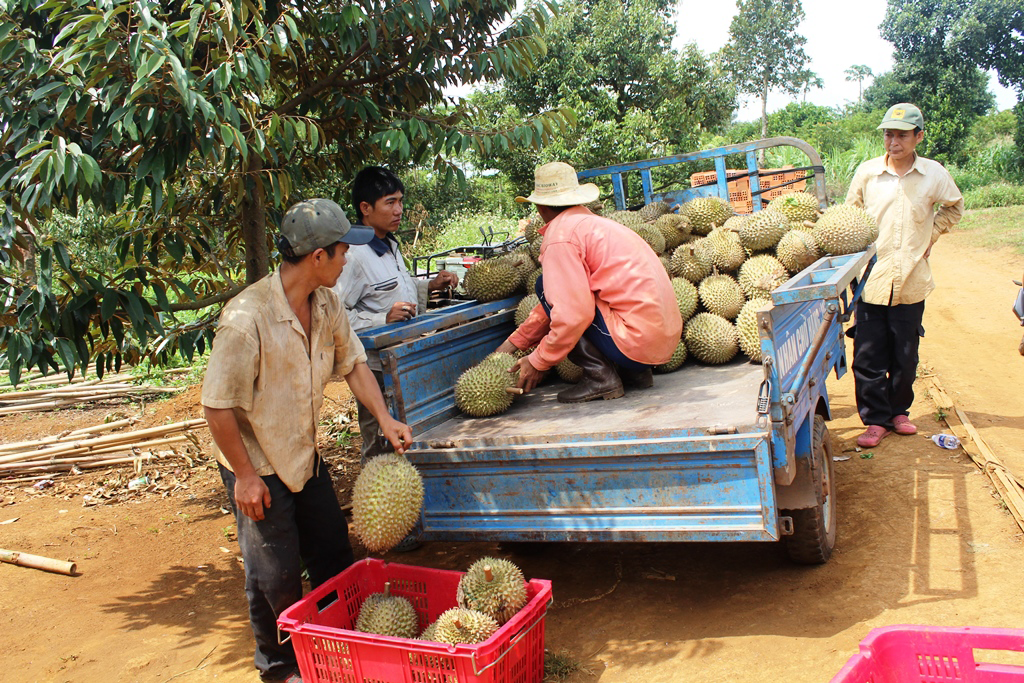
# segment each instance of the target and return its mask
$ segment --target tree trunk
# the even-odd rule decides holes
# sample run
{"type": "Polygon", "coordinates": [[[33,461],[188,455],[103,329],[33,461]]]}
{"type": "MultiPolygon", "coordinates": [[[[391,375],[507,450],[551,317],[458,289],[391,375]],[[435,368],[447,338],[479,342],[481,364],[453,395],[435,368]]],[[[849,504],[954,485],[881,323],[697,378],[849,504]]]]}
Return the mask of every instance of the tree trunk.
{"type": "MultiPolygon", "coordinates": [[[[763,79],[762,93],[761,138],[764,139],[767,135],[767,107],[768,85],[767,73],[763,79]]],[[[765,160],[766,150],[762,148],[759,152],[759,164],[763,166],[765,160]]]]}
{"type": "Polygon", "coordinates": [[[250,148],[247,172],[243,180],[245,189],[242,206],[241,216],[243,241],[245,246],[246,284],[251,284],[263,278],[269,271],[269,253],[267,245],[265,191],[260,174],[263,166],[261,157],[250,148]]]}

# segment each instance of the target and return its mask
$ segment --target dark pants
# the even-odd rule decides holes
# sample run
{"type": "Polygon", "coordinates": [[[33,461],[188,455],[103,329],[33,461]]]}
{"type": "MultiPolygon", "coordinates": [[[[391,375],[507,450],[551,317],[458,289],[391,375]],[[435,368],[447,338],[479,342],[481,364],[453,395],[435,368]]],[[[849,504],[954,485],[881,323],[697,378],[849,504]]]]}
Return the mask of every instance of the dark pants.
{"type": "Polygon", "coordinates": [[[279,644],[276,624],[278,615],[302,597],[300,557],[308,572],[311,586],[315,587],[338,574],[355,561],[348,537],[347,523],[341,511],[326,464],[317,458],[314,475],[299,493],[292,493],[275,474],[262,477],[270,492],[272,505],[264,510],[265,519],[257,522],[238,512],[234,498],[235,475],[221,465],[220,472],[236,519],[238,539],[245,565],[245,590],[248,601],[251,626],[256,640],[255,665],[264,680],[283,679],[297,669],[296,659],[291,643],[279,644]]]}
{"type": "Polygon", "coordinates": [[[866,426],[877,425],[892,429],[892,418],[899,415],[907,415],[914,398],[913,384],[919,359],[919,342],[924,333],[922,325],[924,302],[890,306],[868,304],[861,301],[856,306],[853,367],[856,398],[859,415],[866,426]]]}
{"type": "MultiPolygon", "coordinates": [[[[640,363],[633,360],[624,355],[615,344],[600,310],[595,305],[595,316],[593,321],[584,332],[583,336],[596,346],[607,359],[616,365],[631,371],[642,371],[653,366],[640,363]]],[[[543,287],[543,275],[537,278],[535,289],[537,295],[543,308],[550,319],[552,308],[545,298],[543,287]]]]}

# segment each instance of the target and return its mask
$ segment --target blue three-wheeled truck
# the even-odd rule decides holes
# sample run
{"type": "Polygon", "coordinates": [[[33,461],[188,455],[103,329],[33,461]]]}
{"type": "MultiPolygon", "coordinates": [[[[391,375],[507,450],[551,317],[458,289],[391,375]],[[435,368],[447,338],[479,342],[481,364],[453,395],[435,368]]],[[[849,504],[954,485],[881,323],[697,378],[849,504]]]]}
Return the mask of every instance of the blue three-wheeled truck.
{"type": "MultiPolygon", "coordinates": [[[[789,556],[798,563],[823,563],[829,559],[835,542],[836,508],[832,452],[826,421],[831,418],[825,377],[833,370],[841,377],[848,365],[842,333],[874,256],[873,247],[858,254],[821,259],[772,292],[772,305],[758,314],[763,364],[741,358],[717,367],[690,362],[674,373],[655,376],[654,388],[631,391],[618,400],[565,405],[556,400],[559,384],[544,385],[519,398],[507,413],[489,418],[466,418],[455,408],[453,390],[458,375],[490,354],[512,331],[518,297],[487,303],[468,301],[430,310],[408,323],[371,329],[360,335],[367,350],[382,359],[387,400],[394,415],[412,427],[415,441],[406,455],[423,476],[426,491],[421,532],[422,540],[553,541],[782,541],[789,556]]],[[[698,196],[728,196],[725,162],[729,155],[746,155],[754,211],[762,207],[756,155],[761,148],[788,144],[803,150],[816,170],[813,190],[825,208],[824,175],[817,152],[795,138],[776,138],[696,153],[583,171],[580,180],[610,175],[617,208],[626,208],[626,173],[640,173],[645,203],[661,199],[676,205],[698,196]],[[651,169],[703,159],[714,160],[718,183],[660,194],[652,188],[651,169]]]]}

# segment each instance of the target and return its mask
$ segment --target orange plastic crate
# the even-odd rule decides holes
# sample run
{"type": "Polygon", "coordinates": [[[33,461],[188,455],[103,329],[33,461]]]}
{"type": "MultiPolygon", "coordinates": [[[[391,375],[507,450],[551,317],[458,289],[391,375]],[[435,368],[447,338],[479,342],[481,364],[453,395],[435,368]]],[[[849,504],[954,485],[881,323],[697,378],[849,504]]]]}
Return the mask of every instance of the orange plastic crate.
{"type": "Polygon", "coordinates": [[[541,683],[543,678],[545,614],[551,599],[551,581],[532,579],[527,584],[527,604],[489,639],[481,644],[451,646],[438,643],[368,634],[352,630],[364,599],[370,594],[383,592],[385,582],[391,582],[391,594],[406,597],[414,606],[420,618],[420,629],[424,628],[446,610],[456,605],[456,591],[462,572],[403,565],[368,558],[354,564],[336,577],[326,582],[283,612],[278,620],[279,629],[290,632],[303,680],[307,683],[541,683]]]}

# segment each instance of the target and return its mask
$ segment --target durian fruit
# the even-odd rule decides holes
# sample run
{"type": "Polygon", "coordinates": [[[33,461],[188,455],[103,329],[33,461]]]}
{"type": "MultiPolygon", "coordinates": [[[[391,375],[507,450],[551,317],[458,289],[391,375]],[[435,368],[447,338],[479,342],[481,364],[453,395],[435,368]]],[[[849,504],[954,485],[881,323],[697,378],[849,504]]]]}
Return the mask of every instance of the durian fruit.
{"type": "Polygon", "coordinates": [[[561,380],[568,383],[577,383],[582,379],[583,373],[582,368],[574,363],[566,357],[555,366],[555,371],[561,380]]]}
{"type": "Polygon", "coordinates": [[[355,631],[402,638],[415,638],[419,630],[419,619],[414,607],[409,600],[403,597],[390,595],[390,582],[386,582],[384,592],[372,594],[366,597],[361,606],[355,625],[355,631]]]}
{"type": "Polygon", "coordinates": [[[681,339],[675,350],[669,360],[662,364],[658,365],[653,368],[653,372],[661,374],[669,373],[675,371],[684,364],[687,358],[688,354],[687,348],[685,342],[681,339]]]}
{"type": "Polygon", "coordinates": [[[662,264],[667,274],[671,277],[671,265],[670,258],[664,254],[659,255],[659,260],[662,264]]]}
{"type": "Polygon", "coordinates": [[[824,252],[834,256],[855,253],[863,250],[874,240],[877,233],[877,226],[873,218],[864,210],[850,204],[838,204],[825,211],[814,225],[811,232],[819,248],[824,252]]]}
{"type": "Polygon", "coordinates": [[[526,584],[522,571],[513,563],[504,559],[489,557],[484,557],[473,563],[458,583],[456,598],[459,607],[479,611],[491,617],[500,625],[504,624],[516,614],[527,602],[526,584]]]}
{"type": "Polygon", "coordinates": [[[700,301],[708,311],[729,320],[735,319],[746,300],[738,282],[732,276],[721,274],[714,274],[701,281],[698,290],[700,301]]]}
{"type": "Polygon", "coordinates": [[[692,283],[698,283],[711,272],[712,264],[711,250],[706,238],[678,246],[671,257],[671,274],[688,280],[692,283]]]}
{"type": "Polygon", "coordinates": [[[352,496],[353,530],[369,552],[384,552],[395,546],[407,536],[420,518],[424,496],[423,480],[415,467],[401,455],[394,453],[386,453],[370,459],[363,467],[354,485],[352,496]]]}
{"type": "Polygon", "coordinates": [[[500,260],[504,263],[509,265],[513,268],[517,282],[517,289],[524,290],[526,287],[527,279],[537,266],[530,253],[529,247],[525,245],[509,253],[499,257],[494,260],[500,260]]]}
{"type": "Polygon", "coordinates": [[[711,261],[713,266],[723,273],[731,273],[736,271],[748,256],[741,243],[738,234],[721,228],[715,228],[706,238],[711,255],[711,261]]]}
{"type": "Polygon", "coordinates": [[[463,413],[476,417],[491,416],[505,411],[512,405],[512,395],[505,390],[514,386],[517,380],[517,374],[507,372],[512,365],[502,358],[501,363],[491,357],[504,355],[514,363],[514,357],[508,354],[490,354],[491,362],[485,361],[465,371],[458,379],[455,386],[455,397],[456,405],[463,413]]]}
{"type": "Polygon", "coordinates": [[[542,272],[542,267],[538,267],[529,274],[526,285],[528,293],[532,293],[536,291],[536,285],[537,279],[541,276],[542,272]]]}
{"type": "Polygon", "coordinates": [[[734,215],[734,211],[729,203],[718,197],[702,197],[691,200],[682,206],[681,212],[687,217],[693,234],[702,235],[708,235],[713,227],[723,225],[727,219],[734,215]]]}
{"type": "Polygon", "coordinates": [[[544,219],[538,214],[534,214],[529,220],[525,228],[524,234],[528,242],[532,242],[540,236],[539,231],[544,225],[544,219]]]}
{"type": "Polygon", "coordinates": [[[517,327],[523,324],[532,311],[539,303],[539,297],[535,294],[528,294],[526,297],[525,295],[518,305],[514,317],[514,323],[517,327]]]}
{"type": "Polygon", "coordinates": [[[789,274],[784,265],[777,259],[769,254],[760,254],[750,258],[740,267],[738,277],[739,285],[748,299],[763,298],[768,298],[771,291],[788,280],[789,274]]]}
{"type": "Polygon", "coordinates": [[[653,223],[656,219],[670,211],[670,206],[665,201],[655,201],[643,207],[637,212],[641,220],[647,223],[653,223]]]}
{"type": "Polygon", "coordinates": [[[697,287],[687,279],[675,277],[670,280],[673,288],[682,319],[684,323],[693,316],[699,303],[699,295],[697,287]]]}
{"type": "Polygon", "coordinates": [[[424,641],[436,642],[436,638],[435,634],[436,630],[436,621],[426,627],[420,635],[418,639],[424,641]]]}
{"type": "Polygon", "coordinates": [[[638,212],[625,210],[620,210],[612,213],[607,216],[610,219],[632,229],[639,227],[645,223],[639,216],[638,212]]]}
{"type": "Polygon", "coordinates": [[[543,235],[537,235],[534,239],[530,240],[530,254],[536,263],[540,261],[541,248],[543,241],[543,235]]]}
{"type": "Polygon", "coordinates": [[[797,192],[779,196],[770,201],[767,208],[778,211],[786,216],[789,221],[793,222],[816,221],[820,214],[819,201],[816,196],[806,192],[797,192]]]}
{"type": "Polygon", "coordinates": [[[679,245],[683,243],[690,234],[690,226],[684,215],[673,213],[666,213],[656,219],[653,224],[654,228],[660,232],[665,239],[666,246],[666,250],[672,250],[679,245]]]}
{"type": "Polygon", "coordinates": [[[464,286],[469,296],[482,302],[495,301],[512,295],[520,286],[522,282],[522,276],[517,268],[509,261],[504,258],[481,260],[468,269],[464,278],[464,286]]]}
{"type": "Polygon", "coordinates": [[[488,639],[498,630],[499,626],[495,620],[489,616],[478,611],[457,607],[453,607],[440,615],[434,625],[433,641],[451,645],[480,643],[488,639]]]}
{"type": "Polygon", "coordinates": [[[664,253],[666,246],[665,238],[660,231],[647,224],[641,224],[630,228],[643,238],[656,254],[664,253]]]}
{"type": "Polygon", "coordinates": [[[604,200],[596,200],[583,205],[590,211],[597,215],[603,215],[605,204],[604,200]]]}
{"type": "Polygon", "coordinates": [[[741,243],[744,247],[753,251],[769,249],[775,247],[779,240],[789,229],[789,220],[781,213],[768,208],[757,212],[752,215],[740,226],[738,233],[741,243]]]}
{"type": "Polygon", "coordinates": [[[776,248],[776,254],[779,261],[792,273],[798,273],[819,259],[821,255],[814,237],[810,233],[800,229],[794,229],[787,232],[780,240],[776,248]]]}
{"type": "Polygon", "coordinates": [[[754,362],[761,362],[762,356],[757,319],[757,311],[763,307],[771,303],[769,299],[759,298],[753,298],[746,303],[741,310],[736,321],[740,350],[754,362]]]}
{"type": "Polygon", "coordinates": [[[738,214],[726,220],[722,227],[728,230],[739,233],[740,229],[750,217],[749,215],[738,214]]]}
{"type": "Polygon", "coordinates": [[[686,323],[684,337],[687,348],[694,357],[703,362],[710,364],[719,364],[726,363],[734,357],[738,351],[738,334],[735,326],[726,319],[711,313],[698,313],[686,323]]]}

